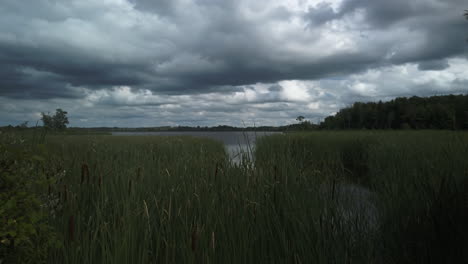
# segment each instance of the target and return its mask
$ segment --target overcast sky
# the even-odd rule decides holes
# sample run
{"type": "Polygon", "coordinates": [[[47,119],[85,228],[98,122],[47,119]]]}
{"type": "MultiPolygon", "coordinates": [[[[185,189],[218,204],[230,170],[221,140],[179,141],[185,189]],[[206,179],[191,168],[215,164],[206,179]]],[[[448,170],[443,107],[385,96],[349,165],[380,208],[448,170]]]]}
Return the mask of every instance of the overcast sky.
{"type": "Polygon", "coordinates": [[[468,4],[465,0],[144,0],[0,0],[0,125],[16,125],[25,121],[35,124],[40,118],[40,112],[55,112],[56,107],[69,111],[70,126],[110,126],[131,127],[175,125],[209,126],[223,124],[239,126],[248,125],[282,125],[292,123],[299,114],[315,122],[356,101],[388,100],[400,96],[424,96],[468,92],[468,21],[462,16],[468,4]]]}

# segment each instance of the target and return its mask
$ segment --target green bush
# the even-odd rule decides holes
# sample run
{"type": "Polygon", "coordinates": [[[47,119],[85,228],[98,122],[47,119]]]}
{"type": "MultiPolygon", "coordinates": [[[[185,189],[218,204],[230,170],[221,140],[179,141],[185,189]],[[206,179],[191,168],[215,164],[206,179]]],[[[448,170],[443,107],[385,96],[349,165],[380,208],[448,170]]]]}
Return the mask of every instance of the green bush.
{"type": "Polygon", "coordinates": [[[48,181],[45,176],[44,161],[44,148],[34,147],[23,140],[9,135],[2,135],[0,146],[0,261],[6,261],[6,263],[45,263],[49,248],[57,246],[54,233],[48,223],[48,212],[46,191],[48,185],[48,181]]]}

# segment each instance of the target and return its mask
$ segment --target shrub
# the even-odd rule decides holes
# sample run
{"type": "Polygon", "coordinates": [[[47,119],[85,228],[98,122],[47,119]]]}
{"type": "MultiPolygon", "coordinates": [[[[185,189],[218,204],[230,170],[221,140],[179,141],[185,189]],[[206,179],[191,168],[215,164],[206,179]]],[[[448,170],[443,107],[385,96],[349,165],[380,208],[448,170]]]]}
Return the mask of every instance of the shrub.
{"type": "Polygon", "coordinates": [[[44,157],[39,154],[45,150],[26,144],[24,140],[10,136],[5,135],[1,135],[0,150],[0,262],[5,261],[8,263],[45,263],[49,249],[57,245],[54,233],[48,223],[48,213],[45,205],[47,201],[46,190],[48,183],[43,168],[44,157]]]}

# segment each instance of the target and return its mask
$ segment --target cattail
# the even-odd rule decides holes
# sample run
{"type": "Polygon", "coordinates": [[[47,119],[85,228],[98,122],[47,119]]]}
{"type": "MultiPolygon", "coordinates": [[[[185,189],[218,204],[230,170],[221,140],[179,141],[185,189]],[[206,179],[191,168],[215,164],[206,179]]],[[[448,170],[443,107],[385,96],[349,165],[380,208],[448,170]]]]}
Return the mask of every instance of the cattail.
{"type": "Polygon", "coordinates": [[[67,185],[65,184],[63,188],[64,196],[64,200],[66,203],[68,196],[67,185]]]}
{"type": "Polygon", "coordinates": [[[81,171],[81,184],[83,184],[86,178],[87,181],[89,181],[89,168],[87,164],[82,164],[81,171]]]}
{"type": "Polygon", "coordinates": [[[137,170],[137,180],[140,180],[141,178],[141,167],[138,167],[137,170]]]}
{"type": "Polygon", "coordinates": [[[216,180],[218,173],[218,163],[216,163],[216,165],[214,177],[216,180]]]}
{"type": "Polygon", "coordinates": [[[332,200],[334,200],[335,194],[336,183],[336,179],[333,179],[332,186],[332,200]]]}
{"type": "Polygon", "coordinates": [[[191,244],[191,248],[193,252],[195,252],[197,244],[198,232],[196,224],[194,228],[195,229],[193,229],[191,238],[192,238],[191,244]]]}
{"type": "Polygon", "coordinates": [[[132,180],[130,179],[129,178],[128,189],[128,195],[132,194],[131,193],[132,184],[132,180]]]}
{"type": "Polygon", "coordinates": [[[214,252],[215,250],[215,235],[214,231],[212,231],[211,238],[211,245],[214,252]]]}
{"type": "Polygon", "coordinates": [[[74,241],[75,227],[74,221],[74,217],[72,214],[69,218],[68,228],[69,230],[69,239],[70,241],[74,241]]]}
{"type": "Polygon", "coordinates": [[[102,182],[102,174],[100,174],[99,177],[98,184],[99,188],[101,188],[102,182]]]}
{"type": "Polygon", "coordinates": [[[278,170],[276,164],[274,167],[274,176],[275,184],[278,180],[277,176],[278,170]]]}

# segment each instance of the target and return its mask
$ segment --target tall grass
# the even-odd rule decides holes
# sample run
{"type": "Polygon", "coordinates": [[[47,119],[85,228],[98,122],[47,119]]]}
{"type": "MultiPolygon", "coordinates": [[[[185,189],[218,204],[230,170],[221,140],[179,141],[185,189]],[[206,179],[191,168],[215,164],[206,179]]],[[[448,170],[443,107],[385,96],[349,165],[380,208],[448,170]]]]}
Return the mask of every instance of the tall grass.
{"type": "Polygon", "coordinates": [[[51,225],[55,228],[63,245],[50,254],[49,263],[455,263],[466,262],[468,206],[468,174],[468,136],[465,132],[322,132],[276,135],[258,139],[255,151],[255,162],[247,157],[233,164],[221,144],[210,140],[180,137],[49,136],[45,143],[47,150],[46,165],[54,181],[49,188],[51,200],[58,200],[50,216],[51,225]]]}
{"type": "MultiPolygon", "coordinates": [[[[308,178],[313,177],[320,178],[326,183],[331,181],[333,185],[337,182],[344,186],[356,185],[363,186],[374,195],[361,199],[361,205],[371,200],[373,204],[361,209],[364,217],[368,212],[376,214],[377,227],[371,237],[364,238],[364,243],[372,254],[365,256],[367,262],[390,263],[464,263],[468,261],[468,256],[465,250],[468,246],[468,200],[468,134],[461,132],[434,131],[374,132],[364,132],[323,132],[289,135],[279,135],[263,139],[258,143],[257,160],[265,165],[280,164],[287,167],[287,175],[297,175],[308,178]]],[[[369,224],[365,218],[357,217],[356,224],[369,224]]],[[[348,195],[347,200],[356,194],[348,195]]],[[[368,254],[365,249],[361,254],[368,254]]],[[[360,230],[360,234],[367,233],[360,230]]],[[[345,243],[344,247],[350,246],[345,243]]]]}

